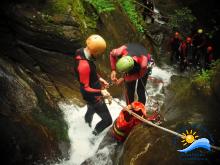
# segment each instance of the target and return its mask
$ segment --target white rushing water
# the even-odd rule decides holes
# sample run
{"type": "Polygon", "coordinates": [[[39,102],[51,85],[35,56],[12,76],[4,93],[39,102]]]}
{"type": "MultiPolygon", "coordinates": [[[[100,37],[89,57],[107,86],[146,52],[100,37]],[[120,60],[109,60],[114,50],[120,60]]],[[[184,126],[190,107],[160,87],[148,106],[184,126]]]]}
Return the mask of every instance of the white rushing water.
{"type": "MultiPolygon", "coordinates": [[[[71,104],[62,102],[58,104],[63,111],[65,116],[65,120],[67,121],[69,128],[68,134],[70,139],[71,147],[69,152],[70,156],[70,160],[64,160],[59,163],[59,165],[78,165],[80,164],[88,158],[94,155],[99,145],[106,133],[108,129],[105,129],[99,136],[95,137],[92,133],[92,131],[95,126],[100,120],[99,116],[95,114],[93,120],[92,124],[92,128],[91,128],[85,123],[84,118],[87,108],[86,106],[80,108],[73,104],[71,104]]],[[[172,71],[166,71],[170,69],[163,70],[157,67],[154,67],[152,73],[151,77],[155,77],[157,81],[158,80],[162,80],[155,83],[154,82],[154,81],[149,80],[149,81],[146,87],[149,92],[147,93],[150,95],[160,94],[162,89],[163,85],[167,85],[169,83],[171,75],[173,74],[172,71]]],[[[111,105],[108,105],[109,110],[114,121],[120,112],[122,108],[116,103],[113,101],[111,105]]],[[[104,149],[100,152],[106,152],[106,153],[110,152],[106,149],[104,149]]],[[[98,158],[97,160],[97,164],[105,164],[104,162],[100,163],[98,158]]],[[[122,104],[125,105],[125,101],[121,101],[122,104]]]]}

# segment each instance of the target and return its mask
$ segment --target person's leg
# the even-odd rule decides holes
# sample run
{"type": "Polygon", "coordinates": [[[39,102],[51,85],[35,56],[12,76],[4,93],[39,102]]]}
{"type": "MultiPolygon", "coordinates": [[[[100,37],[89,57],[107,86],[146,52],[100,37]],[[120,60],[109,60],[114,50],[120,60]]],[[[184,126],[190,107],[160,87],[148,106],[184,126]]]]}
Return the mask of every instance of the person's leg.
{"type": "Polygon", "coordinates": [[[99,123],[97,123],[93,132],[94,135],[96,135],[103,131],[106,128],[112,124],[112,118],[106,105],[104,101],[100,101],[95,105],[94,109],[95,107],[95,112],[100,116],[101,120],[99,123]]]}
{"type": "Polygon", "coordinates": [[[180,54],[178,49],[176,49],[175,52],[175,58],[176,62],[179,62],[180,60],[180,54]]]}
{"type": "Polygon", "coordinates": [[[136,81],[132,81],[130,82],[126,82],[125,85],[125,96],[127,105],[132,103],[134,101],[134,97],[135,89],[136,81]]]}
{"type": "Polygon", "coordinates": [[[138,80],[137,91],[138,97],[138,101],[144,104],[145,106],[146,100],[146,90],[145,92],[146,88],[146,86],[145,88],[147,81],[148,77],[147,73],[145,76],[138,80]]]}
{"type": "Polygon", "coordinates": [[[89,127],[91,127],[91,123],[93,118],[94,112],[95,114],[94,105],[91,105],[87,104],[87,111],[84,117],[86,123],[88,123],[89,127]]]}

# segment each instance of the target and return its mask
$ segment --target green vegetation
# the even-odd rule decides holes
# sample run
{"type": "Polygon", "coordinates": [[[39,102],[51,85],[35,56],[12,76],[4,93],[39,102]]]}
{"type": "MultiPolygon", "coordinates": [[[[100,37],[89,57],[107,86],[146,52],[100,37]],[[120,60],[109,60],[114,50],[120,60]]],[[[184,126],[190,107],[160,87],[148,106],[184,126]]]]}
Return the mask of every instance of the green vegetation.
{"type": "Polygon", "coordinates": [[[191,30],[192,24],[195,20],[196,22],[196,17],[193,15],[192,14],[191,10],[186,7],[180,9],[174,10],[174,12],[171,16],[170,14],[170,19],[168,23],[168,26],[172,28],[174,30],[182,31],[185,32],[189,32],[191,30]]]}
{"type": "Polygon", "coordinates": [[[213,70],[202,70],[202,72],[197,75],[194,81],[195,83],[196,81],[198,85],[199,84],[202,86],[209,86],[210,84],[213,73],[213,70]]]}
{"type": "Polygon", "coordinates": [[[133,0],[118,0],[124,10],[127,14],[133,24],[139,32],[144,32],[144,29],[142,25],[141,24],[142,20],[143,21],[141,16],[138,13],[135,8],[135,6],[133,2],[133,0]]]}
{"type": "Polygon", "coordinates": [[[114,10],[115,10],[114,4],[111,2],[109,1],[111,0],[89,0],[88,2],[93,5],[93,6],[97,11],[99,14],[103,12],[108,12],[114,10]]]}
{"type": "Polygon", "coordinates": [[[63,115],[61,111],[57,113],[58,112],[40,112],[36,110],[37,111],[33,111],[32,114],[35,120],[36,120],[41,124],[49,129],[55,136],[59,140],[65,141],[69,141],[68,132],[68,127],[63,117],[63,115]]]}
{"type": "Polygon", "coordinates": [[[77,19],[80,24],[81,30],[82,28],[84,32],[88,30],[88,28],[94,29],[95,27],[96,29],[96,22],[98,18],[99,17],[95,14],[97,13],[92,12],[88,12],[88,15],[87,12],[85,9],[83,2],[80,0],[74,0],[72,3],[71,9],[72,7],[72,13],[71,13],[76,19],[77,17],[77,19]]]}
{"type": "Polygon", "coordinates": [[[210,93],[211,87],[211,83],[213,78],[216,74],[216,72],[220,71],[220,60],[217,60],[217,61],[213,63],[211,69],[209,70],[202,70],[202,72],[197,75],[192,82],[193,83],[201,89],[205,89],[205,93],[206,92],[210,93]]]}
{"type": "Polygon", "coordinates": [[[98,17],[98,15],[94,12],[93,12],[92,8],[88,6],[88,4],[92,5],[94,7],[98,14],[105,12],[109,12],[115,10],[115,6],[117,2],[121,5],[122,8],[128,16],[132,23],[139,32],[144,32],[144,28],[143,27],[142,22],[144,22],[141,15],[140,14],[136,9],[136,7],[133,0],[82,0],[84,1],[78,0],[52,0],[47,2],[47,6],[45,9],[45,14],[44,21],[48,21],[48,23],[53,23],[53,17],[50,17],[54,14],[63,14],[67,15],[69,14],[74,16],[78,21],[81,27],[82,31],[86,31],[86,29],[91,28],[96,28],[96,24],[98,17]],[[85,10],[85,5],[86,7],[87,10],[85,10]]]}
{"type": "Polygon", "coordinates": [[[55,13],[66,13],[69,9],[70,8],[73,1],[71,0],[51,0],[53,1],[49,1],[48,4],[50,6],[49,9],[49,14],[50,12],[55,13]]]}

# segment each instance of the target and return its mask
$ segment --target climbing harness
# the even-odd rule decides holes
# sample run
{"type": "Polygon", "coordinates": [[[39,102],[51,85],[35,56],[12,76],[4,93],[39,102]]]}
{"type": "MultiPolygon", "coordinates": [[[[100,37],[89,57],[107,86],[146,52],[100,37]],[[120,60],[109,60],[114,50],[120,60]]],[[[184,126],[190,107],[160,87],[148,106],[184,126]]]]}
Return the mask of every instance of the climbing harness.
{"type": "MultiPolygon", "coordinates": [[[[158,125],[153,123],[154,122],[149,121],[146,119],[140,116],[127,108],[118,101],[117,100],[113,98],[112,100],[114,101],[125,110],[130,114],[138,119],[143,122],[147,124],[157,128],[164,131],[174,135],[183,139],[184,139],[186,138],[187,137],[179,133],[174,131],[158,125]]],[[[220,151],[220,147],[216,146],[210,145],[211,148],[216,150],[220,151]]]]}

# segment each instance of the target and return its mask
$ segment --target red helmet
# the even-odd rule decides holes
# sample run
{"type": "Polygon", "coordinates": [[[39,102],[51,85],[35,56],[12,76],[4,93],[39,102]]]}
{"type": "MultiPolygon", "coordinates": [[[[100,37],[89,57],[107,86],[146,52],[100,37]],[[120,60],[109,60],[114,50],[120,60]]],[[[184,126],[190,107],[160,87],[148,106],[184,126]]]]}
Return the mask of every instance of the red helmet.
{"type": "Polygon", "coordinates": [[[175,37],[178,37],[179,36],[179,32],[175,32],[175,37]]]}
{"type": "Polygon", "coordinates": [[[133,109],[133,110],[137,112],[140,111],[141,111],[144,116],[147,116],[146,111],[147,111],[145,107],[141,102],[135,101],[131,104],[133,109]]]}
{"type": "Polygon", "coordinates": [[[212,46],[208,46],[207,48],[207,52],[212,52],[213,51],[213,47],[212,46]]]}
{"type": "Polygon", "coordinates": [[[191,37],[187,37],[186,39],[186,43],[191,43],[192,41],[191,37]]]}

